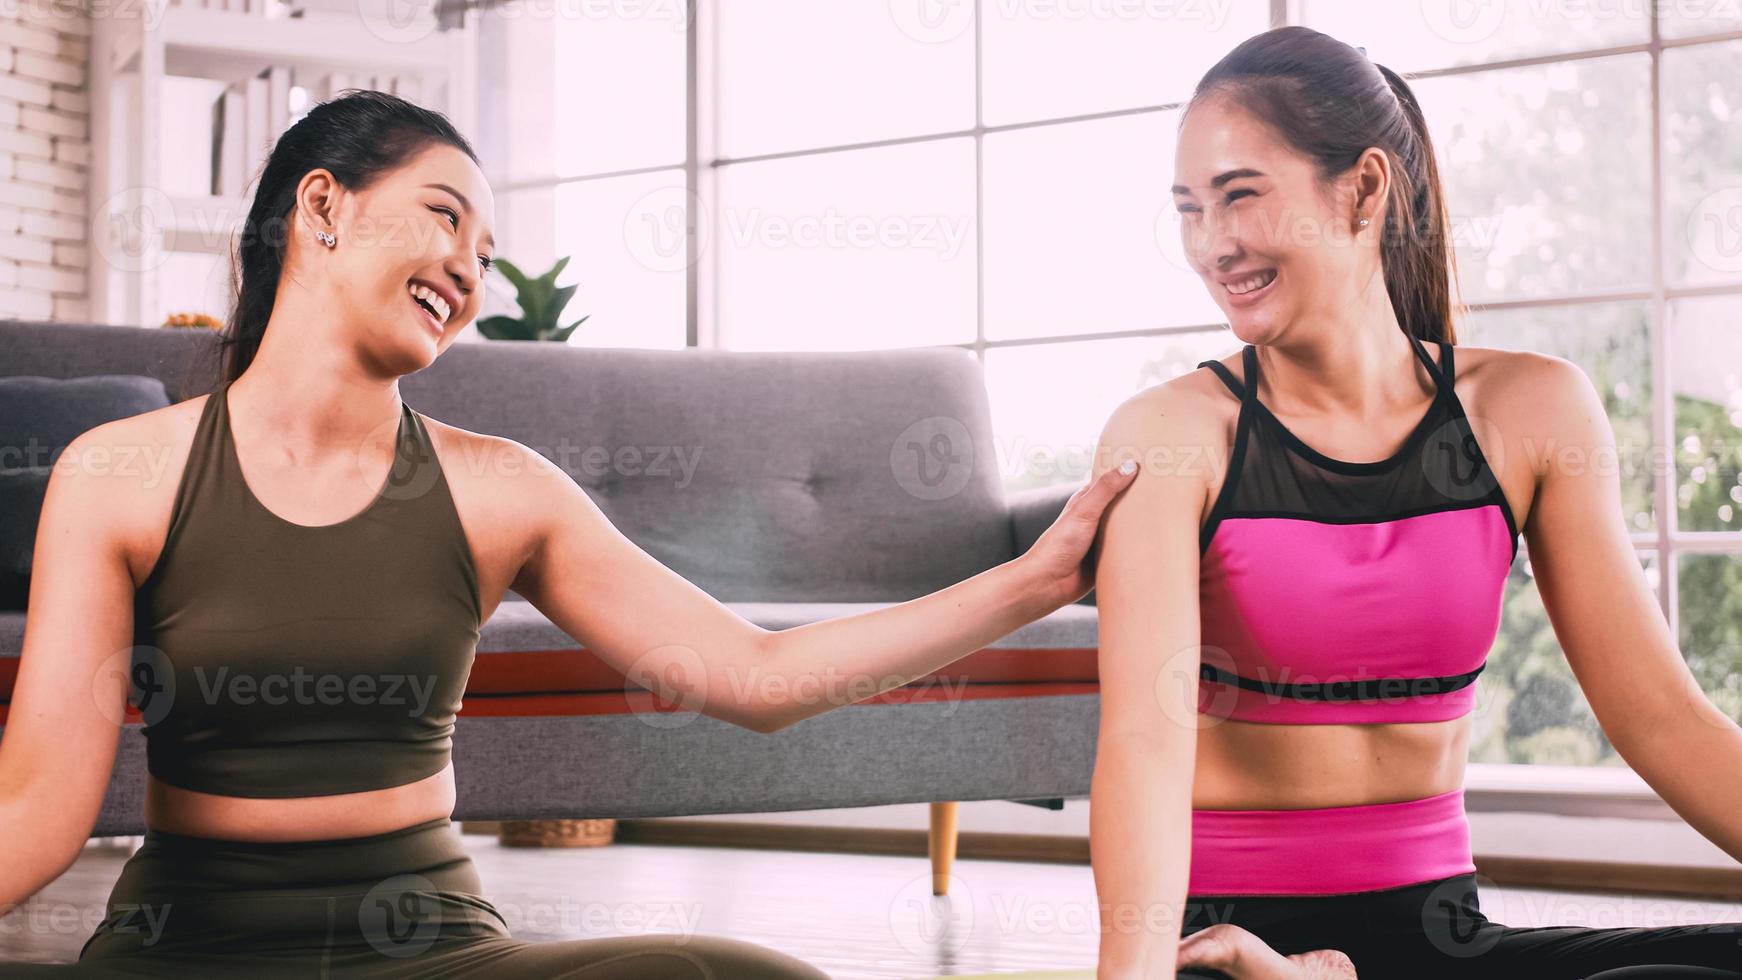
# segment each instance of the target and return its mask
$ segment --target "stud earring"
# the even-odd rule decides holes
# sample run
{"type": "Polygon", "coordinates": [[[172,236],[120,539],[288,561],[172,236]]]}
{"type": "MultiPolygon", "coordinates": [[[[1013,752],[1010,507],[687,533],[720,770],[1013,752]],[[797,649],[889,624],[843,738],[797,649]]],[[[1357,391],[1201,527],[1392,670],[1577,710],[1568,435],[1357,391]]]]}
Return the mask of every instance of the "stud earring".
{"type": "Polygon", "coordinates": [[[1368,226],[1370,223],[1370,219],[1364,217],[1358,220],[1358,225],[1364,227],[1368,226]]]}
{"type": "Polygon", "coordinates": [[[336,246],[336,236],[330,233],[323,231],[316,231],[317,237],[329,248],[336,246]]]}

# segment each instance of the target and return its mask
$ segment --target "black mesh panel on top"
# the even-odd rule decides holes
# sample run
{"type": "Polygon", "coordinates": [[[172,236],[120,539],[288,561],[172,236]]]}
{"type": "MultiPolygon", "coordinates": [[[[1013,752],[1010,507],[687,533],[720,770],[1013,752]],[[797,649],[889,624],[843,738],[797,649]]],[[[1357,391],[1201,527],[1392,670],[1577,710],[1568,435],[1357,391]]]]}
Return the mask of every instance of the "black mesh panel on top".
{"type": "MultiPolygon", "coordinates": [[[[1199,541],[1206,548],[1219,521],[1230,516],[1301,517],[1327,523],[1367,523],[1500,502],[1498,485],[1453,390],[1452,346],[1441,342],[1441,362],[1447,370],[1444,379],[1419,340],[1411,336],[1411,343],[1438,384],[1434,399],[1400,447],[1387,459],[1355,462],[1328,457],[1301,441],[1255,397],[1255,386],[1241,383],[1219,361],[1200,362],[1215,371],[1242,402],[1228,473],[1199,541]]],[[[1248,344],[1242,352],[1245,379],[1257,379],[1256,349],[1248,344]]]]}

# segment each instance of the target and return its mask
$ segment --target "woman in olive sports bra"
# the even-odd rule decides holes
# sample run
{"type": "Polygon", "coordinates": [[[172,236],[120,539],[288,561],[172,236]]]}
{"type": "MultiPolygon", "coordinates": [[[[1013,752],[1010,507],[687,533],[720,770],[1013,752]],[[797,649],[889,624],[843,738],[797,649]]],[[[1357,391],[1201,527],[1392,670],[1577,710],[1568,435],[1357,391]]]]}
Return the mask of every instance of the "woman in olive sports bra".
{"type": "Polygon", "coordinates": [[[491,248],[492,197],[471,148],[443,117],[386,94],[360,91],[317,106],[279,137],[260,179],[239,247],[240,286],[222,382],[206,397],[90,430],[65,451],[69,459],[110,442],[189,447],[176,479],[151,495],[72,468],[56,468],[44,503],[21,672],[0,755],[0,906],[25,900],[68,867],[91,829],[109,777],[124,702],[131,693],[148,725],[147,835],[116,881],[105,914],[72,966],[0,968],[9,975],[588,978],[823,978],[822,971],[775,950],[717,937],[668,935],[542,942],[516,941],[489,900],[449,818],[455,800],[450,737],[481,627],[509,587],[632,678],[672,680],[708,714],[767,733],[847,702],[740,697],[734,681],[753,672],[795,680],[829,670],[878,680],[879,691],[924,675],[1085,594],[1093,583],[1085,563],[1103,510],[1136,470],[1112,471],[1079,492],[1028,554],[936,593],[875,612],[769,633],[743,620],[618,535],[572,479],[523,445],[435,424],[400,401],[397,379],[428,365],[478,313],[491,248]],[[504,463],[483,477],[442,463],[486,458],[504,463]],[[358,476],[375,494],[359,506],[358,476]]]}

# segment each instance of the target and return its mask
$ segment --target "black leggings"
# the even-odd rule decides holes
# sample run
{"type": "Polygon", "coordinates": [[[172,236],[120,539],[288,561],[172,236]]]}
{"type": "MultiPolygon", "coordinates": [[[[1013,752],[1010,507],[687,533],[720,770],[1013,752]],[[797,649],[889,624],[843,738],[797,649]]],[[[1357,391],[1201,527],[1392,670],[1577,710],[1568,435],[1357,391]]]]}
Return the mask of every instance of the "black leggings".
{"type": "MultiPolygon", "coordinates": [[[[1326,948],[1339,949],[1351,958],[1362,980],[1469,980],[1742,980],[1742,923],[1684,925],[1650,928],[1510,927],[1493,922],[1480,912],[1474,873],[1398,888],[1338,896],[1193,896],[1188,900],[1182,932],[1187,935],[1217,923],[1232,923],[1251,932],[1285,955],[1326,948]]],[[[1215,977],[1216,973],[1185,971],[1179,977],[1215,977]]]]}

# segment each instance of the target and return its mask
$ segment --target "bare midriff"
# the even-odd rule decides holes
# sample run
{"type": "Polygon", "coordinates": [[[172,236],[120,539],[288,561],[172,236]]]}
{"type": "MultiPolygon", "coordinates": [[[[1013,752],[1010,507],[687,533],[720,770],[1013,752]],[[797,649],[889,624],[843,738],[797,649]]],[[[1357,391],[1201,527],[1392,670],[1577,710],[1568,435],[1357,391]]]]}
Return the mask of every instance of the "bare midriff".
{"type": "Polygon", "coordinates": [[[1298,725],[1253,723],[1202,717],[1197,739],[1193,808],[1210,810],[1308,809],[1418,800],[1462,787],[1470,732],[1469,716],[1446,721],[1423,723],[1298,725]]]}
{"type": "Polygon", "coordinates": [[[326,796],[283,798],[247,798],[209,794],[178,787],[148,776],[146,798],[146,826],[152,829],[191,836],[254,841],[302,841],[376,835],[452,814],[456,798],[452,763],[441,771],[412,783],[376,790],[326,796]]]}

